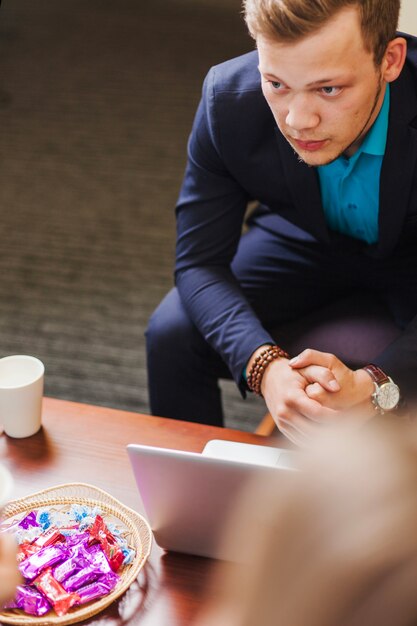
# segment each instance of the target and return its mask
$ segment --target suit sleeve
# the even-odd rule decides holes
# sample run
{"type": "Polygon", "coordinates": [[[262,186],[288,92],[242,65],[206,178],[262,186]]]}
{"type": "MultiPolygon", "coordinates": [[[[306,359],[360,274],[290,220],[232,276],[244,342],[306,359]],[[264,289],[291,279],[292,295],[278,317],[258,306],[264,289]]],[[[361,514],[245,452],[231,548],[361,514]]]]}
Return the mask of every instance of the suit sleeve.
{"type": "Polygon", "coordinates": [[[407,408],[414,409],[417,407],[417,315],[398,338],[381,354],[373,362],[391,377],[394,381],[400,387],[401,395],[406,404],[407,408]]]}
{"type": "Polygon", "coordinates": [[[230,268],[239,243],[248,197],[245,191],[229,172],[222,157],[221,136],[218,125],[218,114],[215,87],[215,69],[212,69],[205,80],[202,99],[198,108],[188,146],[188,159],[184,179],[176,209],[177,221],[177,238],[175,280],[183,303],[190,317],[206,340],[220,355],[228,366],[236,382],[244,389],[241,378],[242,371],[249,357],[258,345],[274,341],[263,327],[245,298],[230,268]]]}

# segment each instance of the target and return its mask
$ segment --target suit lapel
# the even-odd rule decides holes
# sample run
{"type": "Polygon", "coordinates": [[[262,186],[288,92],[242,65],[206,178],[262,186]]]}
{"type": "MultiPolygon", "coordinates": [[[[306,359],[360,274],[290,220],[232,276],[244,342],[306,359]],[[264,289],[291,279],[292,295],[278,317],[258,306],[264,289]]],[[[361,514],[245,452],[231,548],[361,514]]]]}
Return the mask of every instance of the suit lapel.
{"type": "Polygon", "coordinates": [[[288,187],[298,214],[297,224],[312,234],[319,240],[328,243],[330,239],[322,206],[320,188],[316,169],[301,162],[288,142],[286,141],[277,127],[275,127],[278,145],[285,175],[288,187]]]}
{"type": "Polygon", "coordinates": [[[409,69],[405,68],[400,76],[391,86],[391,99],[388,132],[386,150],[381,170],[380,187],[379,240],[375,248],[376,256],[385,256],[391,252],[397,243],[403,224],[404,218],[406,214],[417,157],[417,130],[412,126],[417,112],[417,102],[414,81],[411,76],[409,69]]]}

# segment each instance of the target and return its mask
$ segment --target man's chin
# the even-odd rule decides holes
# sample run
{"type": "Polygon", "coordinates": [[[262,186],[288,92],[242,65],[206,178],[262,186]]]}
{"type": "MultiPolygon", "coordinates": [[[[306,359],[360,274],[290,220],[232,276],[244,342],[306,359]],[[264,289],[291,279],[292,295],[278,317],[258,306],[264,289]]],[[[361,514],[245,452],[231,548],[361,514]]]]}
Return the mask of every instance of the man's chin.
{"type": "Polygon", "coordinates": [[[325,146],[321,149],[315,150],[302,150],[299,146],[294,144],[293,142],[289,141],[290,144],[293,149],[299,160],[310,166],[319,166],[326,165],[332,162],[338,158],[342,154],[337,152],[333,153],[329,150],[329,146],[325,146]]]}
{"type": "Polygon", "coordinates": [[[296,150],[293,146],[295,152],[299,160],[310,166],[323,166],[328,164],[336,160],[340,155],[331,156],[323,150],[323,152],[319,151],[313,152],[296,150]]]}

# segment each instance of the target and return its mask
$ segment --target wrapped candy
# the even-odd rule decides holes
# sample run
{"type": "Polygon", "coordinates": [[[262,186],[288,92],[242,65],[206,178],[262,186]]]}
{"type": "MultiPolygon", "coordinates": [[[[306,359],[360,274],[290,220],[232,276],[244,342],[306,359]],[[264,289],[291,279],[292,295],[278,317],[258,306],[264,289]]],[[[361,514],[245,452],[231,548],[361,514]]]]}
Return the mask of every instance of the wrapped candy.
{"type": "Polygon", "coordinates": [[[27,529],[31,527],[39,527],[40,525],[37,520],[36,511],[32,511],[21,520],[18,525],[21,528],[26,530],[27,529]]]}
{"type": "Polygon", "coordinates": [[[116,586],[119,579],[117,575],[111,572],[102,577],[100,580],[77,590],[77,594],[79,598],[78,604],[84,604],[92,600],[94,600],[110,593],[116,586]]]}
{"type": "Polygon", "coordinates": [[[77,591],[81,587],[85,586],[97,580],[100,576],[100,571],[92,565],[90,564],[74,574],[63,583],[63,587],[70,592],[77,591]]]}
{"type": "MultiPolygon", "coordinates": [[[[86,546],[88,547],[88,541],[90,536],[89,532],[79,532],[79,530],[76,531],[76,532],[66,537],[66,543],[67,547],[72,547],[76,545],[81,543],[86,546]]],[[[62,533],[62,528],[61,531],[62,533]]]]}
{"type": "Polygon", "coordinates": [[[20,545],[17,552],[17,559],[18,563],[19,563],[25,559],[33,554],[34,554],[40,550],[40,547],[28,542],[25,542],[20,545]]]}
{"type": "Polygon", "coordinates": [[[59,582],[55,580],[50,569],[46,569],[35,579],[33,584],[43,593],[54,608],[58,616],[61,616],[67,613],[70,608],[79,601],[79,596],[74,593],[69,593],[61,586],[59,582]]]}
{"type": "Polygon", "coordinates": [[[106,558],[101,549],[101,546],[97,545],[96,550],[88,555],[88,562],[85,567],[77,572],[69,578],[64,581],[63,584],[64,588],[68,591],[77,591],[79,588],[97,580],[101,580],[104,576],[112,572],[111,568],[106,558]]]}
{"type": "Polygon", "coordinates": [[[40,526],[30,526],[26,529],[22,528],[18,528],[14,535],[16,539],[18,544],[29,543],[33,541],[41,535],[43,531],[40,526]]]}
{"type": "Polygon", "coordinates": [[[19,570],[25,579],[32,580],[43,570],[47,567],[51,566],[62,561],[68,557],[68,550],[65,546],[57,544],[59,545],[48,546],[41,549],[24,560],[19,565],[19,570]]]}
{"type": "Polygon", "coordinates": [[[27,585],[21,585],[16,588],[15,597],[13,601],[7,604],[4,608],[18,608],[24,611],[25,613],[36,616],[42,616],[51,610],[51,605],[47,600],[44,595],[34,588],[27,585]]]}
{"type": "Polygon", "coordinates": [[[107,528],[103,518],[99,515],[97,515],[93,526],[90,532],[91,539],[98,541],[101,545],[106,556],[113,571],[117,571],[123,563],[124,555],[116,539],[107,528]]]}
{"type": "Polygon", "coordinates": [[[85,505],[72,504],[71,509],[71,514],[74,519],[79,522],[83,522],[86,518],[92,520],[91,522],[92,524],[96,516],[101,514],[101,510],[97,507],[91,508],[85,505]]]}
{"type": "Polygon", "coordinates": [[[92,563],[95,568],[99,570],[102,574],[111,572],[111,568],[109,563],[106,557],[101,550],[101,546],[97,546],[98,549],[91,553],[90,558],[92,563]]]}
{"type": "Polygon", "coordinates": [[[67,559],[53,569],[53,573],[54,577],[58,582],[62,583],[67,579],[90,564],[90,555],[82,543],[73,545],[73,547],[69,549],[69,555],[67,559]]]}
{"type": "Polygon", "coordinates": [[[49,509],[45,507],[29,512],[20,522],[15,522],[7,527],[8,531],[12,531],[19,545],[18,552],[19,568],[27,583],[17,588],[15,600],[4,608],[18,608],[30,615],[41,616],[54,609],[59,616],[64,615],[71,607],[86,603],[106,595],[114,589],[120,579],[115,572],[122,566],[132,561],[136,552],[129,547],[122,531],[112,523],[106,525],[98,508],[81,505],[72,505],[70,510],[49,509]]]}
{"type": "Polygon", "coordinates": [[[39,546],[39,548],[45,547],[60,542],[64,541],[64,535],[60,531],[55,529],[52,529],[47,532],[42,534],[38,538],[33,541],[33,545],[39,546]]]}
{"type": "Polygon", "coordinates": [[[37,517],[37,521],[40,526],[41,526],[43,531],[44,531],[50,528],[52,524],[51,515],[51,513],[46,509],[42,509],[38,511],[37,517]]]}
{"type": "Polygon", "coordinates": [[[75,573],[69,578],[65,579],[62,586],[68,591],[75,591],[80,588],[101,578],[105,574],[107,574],[112,571],[108,561],[102,551],[100,543],[92,546],[90,552],[86,552],[84,562],[84,567],[75,573]]]}
{"type": "Polygon", "coordinates": [[[62,541],[64,537],[59,531],[55,530],[51,530],[41,535],[32,541],[31,542],[27,541],[23,542],[19,546],[17,557],[18,562],[22,561],[28,557],[38,552],[43,548],[58,542],[62,541]]]}

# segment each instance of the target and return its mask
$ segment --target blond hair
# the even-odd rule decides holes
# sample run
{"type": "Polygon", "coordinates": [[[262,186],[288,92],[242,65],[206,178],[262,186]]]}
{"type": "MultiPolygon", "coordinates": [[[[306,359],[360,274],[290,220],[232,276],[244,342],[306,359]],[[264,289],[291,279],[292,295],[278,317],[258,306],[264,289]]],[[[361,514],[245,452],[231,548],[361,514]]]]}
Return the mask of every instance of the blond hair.
{"type": "Polygon", "coordinates": [[[376,65],[380,65],[388,44],[395,36],[399,18],[400,0],[243,0],[244,17],[250,33],[255,40],[261,34],[267,37],[287,42],[295,41],[315,32],[342,9],[353,6],[357,6],[360,13],[360,19],[364,43],[368,51],[373,52],[376,65]]]}
{"type": "Polygon", "coordinates": [[[300,465],[301,472],[260,474],[237,503],[225,539],[244,563],[219,565],[213,579],[208,600],[197,626],[216,626],[221,623],[230,626],[313,626],[409,626],[417,623],[416,575],[417,571],[417,535],[415,531],[417,515],[417,431],[415,423],[402,422],[400,417],[381,416],[359,429],[356,419],[350,424],[335,424],[334,433],[321,432],[319,440],[300,465]]]}

